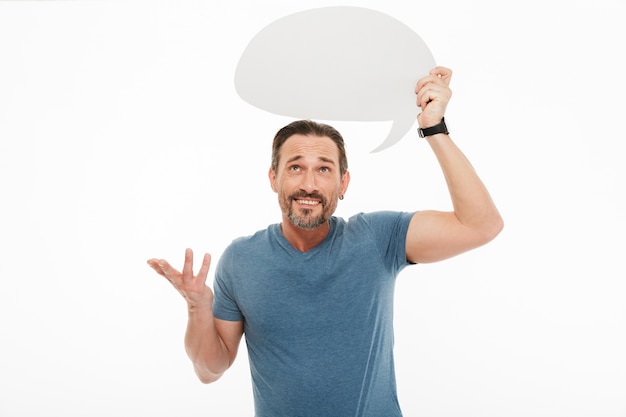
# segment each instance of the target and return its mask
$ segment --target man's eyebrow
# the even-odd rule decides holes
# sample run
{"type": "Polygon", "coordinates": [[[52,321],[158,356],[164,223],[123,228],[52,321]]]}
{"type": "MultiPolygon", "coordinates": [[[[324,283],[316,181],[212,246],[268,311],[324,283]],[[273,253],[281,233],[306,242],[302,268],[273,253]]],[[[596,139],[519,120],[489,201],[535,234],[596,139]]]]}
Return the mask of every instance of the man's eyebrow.
{"type": "MultiPolygon", "coordinates": [[[[286,163],[288,164],[294,162],[303,158],[303,156],[301,155],[295,155],[287,160],[286,163]]],[[[336,163],[333,159],[325,157],[319,157],[318,159],[323,162],[335,165],[336,163]]]]}
{"type": "Polygon", "coordinates": [[[287,160],[286,163],[288,164],[298,160],[302,158],[302,155],[295,155],[287,160]]]}
{"type": "Polygon", "coordinates": [[[319,159],[324,162],[329,163],[334,165],[336,163],[333,159],[324,157],[320,157],[319,159]]]}

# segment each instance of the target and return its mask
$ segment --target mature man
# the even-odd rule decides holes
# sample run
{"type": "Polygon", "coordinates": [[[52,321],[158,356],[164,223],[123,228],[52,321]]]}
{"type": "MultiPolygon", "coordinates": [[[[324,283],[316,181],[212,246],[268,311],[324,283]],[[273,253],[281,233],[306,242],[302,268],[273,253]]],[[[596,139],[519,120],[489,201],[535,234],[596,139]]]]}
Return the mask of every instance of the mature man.
{"type": "Polygon", "coordinates": [[[418,82],[416,88],[420,134],[428,141],[442,168],[453,204],[453,212],[432,211],[360,213],[346,220],[333,216],[337,204],[348,188],[350,176],[342,137],[333,127],[305,120],[297,121],[279,130],[274,140],[269,179],[282,211],[282,221],[252,235],[236,239],[224,251],[215,272],[214,292],[205,284],[211,257],[205,254],[198,276],[192,272],[193,253],[187,248],[182,273],[171,267],[165,260],[151,259],[149,265],[168,279],[187,301],[189,314],[185,343],[187,352],[201,381],[207,383],[217,380],[234,362],[243,333],[248,349],[257,417],[335,416],[390,417],[402,415],[396,393],[393,353],[393,293],[396,276],[407,265],[443,260],[487,243],[501,231],[503,222],[485,187],[466,158],[451,140],[444,122],[444,113],[451,96],[449,68],[437,67],[418,82]]]}

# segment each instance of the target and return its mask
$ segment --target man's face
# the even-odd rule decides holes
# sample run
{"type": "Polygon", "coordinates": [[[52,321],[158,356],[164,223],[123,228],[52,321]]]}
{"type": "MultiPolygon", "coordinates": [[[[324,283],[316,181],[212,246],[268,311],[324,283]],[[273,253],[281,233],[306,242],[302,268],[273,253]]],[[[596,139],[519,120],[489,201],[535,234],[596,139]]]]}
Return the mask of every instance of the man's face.
{"type": "Polygon", "coordinates": [[[339,197],[345,193],[349,180],[349,174],[345,173],[342,178],[340,173],[339,158],[339,152],[336,145],[330,138],[297,134],[290,137],[282,146],[277,171],[270,169],[269,175],[272,188],[277,193],[283,216],[296,226],[305,229],[313,229],[325,223],[335,211],[339,197]]]}

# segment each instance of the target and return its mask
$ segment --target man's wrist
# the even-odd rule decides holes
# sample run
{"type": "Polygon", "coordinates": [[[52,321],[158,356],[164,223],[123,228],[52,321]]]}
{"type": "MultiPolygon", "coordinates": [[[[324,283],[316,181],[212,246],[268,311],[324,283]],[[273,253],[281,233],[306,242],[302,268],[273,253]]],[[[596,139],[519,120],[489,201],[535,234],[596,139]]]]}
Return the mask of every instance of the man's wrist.
{"type": "Polygon", "coordinates": [[[204,316],[207,315],[212,315],[213,301],[213,297],[208,298],[210,299],[203,300],[196,302],[187,301],[187,306],[189,316],[196,315],[204,316]]]}
{"type": "Polygon", "coordinates": [[[441,121],[437,124],[426,128],[418,128],[418,133],[421,138],[441,133],[447,134],[449,133],[447,127],[445,123],[445,117],[442,117],[441,121]]]}

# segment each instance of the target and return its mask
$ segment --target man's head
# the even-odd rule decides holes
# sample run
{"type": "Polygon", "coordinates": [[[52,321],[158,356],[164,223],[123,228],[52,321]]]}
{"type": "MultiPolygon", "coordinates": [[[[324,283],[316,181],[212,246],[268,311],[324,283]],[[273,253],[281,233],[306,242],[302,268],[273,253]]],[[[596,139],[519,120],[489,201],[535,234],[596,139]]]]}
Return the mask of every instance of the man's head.
{"type": "Polygon", "coordinates": [[[348,165],[344,142],[343,138],[339,132],[333,127],[325,124],[319,123],[309,120],[299,120],[291,123],[279,130],[274,137],[272,149],[272,160],[271,165],[272,169],[277,170],[280,156],[280,151],[285,141],[295,134],[308,135],[320,137],[327,137],[334,141],[339,152],[340,171],[341,175],[345,174],[348,169],[348,165]]]}
{"type": "Polygon", "coordinates": [[[272,160],[269,176],[272,188],[278,195],[279,201],[284,217],[297,227],[305,229],[314,229],[324,224],[336,209],[338,199],[343,197],[349,182],[349,175],[343,138],[334,127],[307,120],[302,120],[291,123],[278,131],[273,141],[272,160]]]}

